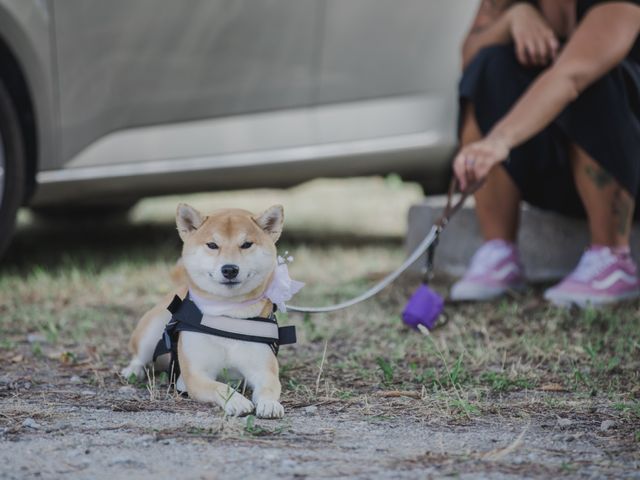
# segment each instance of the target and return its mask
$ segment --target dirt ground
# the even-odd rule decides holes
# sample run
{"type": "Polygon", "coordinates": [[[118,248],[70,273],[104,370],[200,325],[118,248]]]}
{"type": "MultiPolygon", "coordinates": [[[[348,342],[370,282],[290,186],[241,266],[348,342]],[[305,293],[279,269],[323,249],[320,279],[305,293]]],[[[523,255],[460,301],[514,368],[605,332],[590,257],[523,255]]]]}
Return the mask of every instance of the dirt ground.
{"type": "MultiPolygon", "coordinates": [[[[448,322],[427,338],[403,326],[398,315],[418,280],[408,276],[371,301],[344,312],[310,317],[281,315],[281,323],[297,326],[299,342],[280,351],[285,419],[225,418],[219,408],[180,397],[170,390],[165,375],[131,383],[116,373],[127,362],[126,339],[138,318],[171,286],[168,273],[180,250],[171,217],[175,198],[146,201],[133,214],[134,221],[125,225],[88,224],[43,225],[25,219],[0,270],[0,479],[232,478],[559,478],[640,478],[640,302],[605,311],[561,311],[544,304],[539,285],[521,296],[483,305],[448,305],[448,322]]],[[[204,209],[221,204],[251,208],[278,201],[291,213],[281,248],[296,255],[291,276],[307,281],[297,304],[325,304],[357,294],[403,259],[402,236],[405,207],[420,196],[413,188],[375,178],[315,184],[287,192],[267,191],[194,197],[189,200],[204,209]],[[352,195],[365,199],[345,213],[344,205],[352,195]],[[358,236],[350,230],[349,217],[358,218],[358,236]],[[327,218],[341,218],[345,225],[330,224],[327,218]],[[385,212],[382,227],[376,213],[385,212]],[[312,198],[332,198],[324,204],[312,198]]],[[[451,279],[440,278],[435,286],[445,292],[451,279]]]]}
{"type": "Polygon", "coordinates": [[[544,406],[524,419],[499,412],[503,406],[541,396],[536,392],[509,395],[497,400],[498,412],[469,420],[448,421],[419,414],[419,398],[381,398],[375,394],[350,402],[320,398],[310,403],[295,403],[283,397],[287,415],[282,421],[222,418],[220,410],[185,399],[164,395],[152,402],[146,390],[123,385],[111,374],[99,388],[80,377],[86,369],[79,365],[50,372],[17,371],[1,378],[2,416],[9,420],[0,431],[0,477],[10,479],[37,478],[166,478],[173,477],[210,479],[225,478],[434,478],[444,476],[467,478],[553,478],[563,476],[581,478],[638,478],[640,463],[637,449],[623,440],[607,408],[594,399],[587,410],[551,409],[544,406]]]}

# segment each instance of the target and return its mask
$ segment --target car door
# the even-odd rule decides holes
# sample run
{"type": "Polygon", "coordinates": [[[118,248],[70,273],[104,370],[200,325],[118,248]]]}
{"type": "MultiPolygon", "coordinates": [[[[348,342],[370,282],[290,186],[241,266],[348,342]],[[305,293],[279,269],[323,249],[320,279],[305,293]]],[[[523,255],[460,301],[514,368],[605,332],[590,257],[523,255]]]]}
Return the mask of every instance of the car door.
{"type": "Polygon", "coordinates": [[[326,7],[318,86],[315,101],[320,105],[342,104],[341,117],[324,123],[318,134],[318,142],[329,143],[359,140],[382,150],[391,149],[396,152],[395,170],[426,185],[425,174],[435,186],[444,184],[438,179],[449,174],[449,155],[456,144],[455,125],[457,100],[456,81],[460,73],[460,49],[464,35],[477,6],[477,0],[408,0],[386,1],[356,0],[326,0],[326,7]],[[398,151],[415,152],[403,156],[397,155],[398,151]]]}
{"type": "Polygon", "coordinates": [[[315,55],[317,29],[315,0],[52,0],[55,34],[55,50],[58,78],[61,155],[64,166],[93,166],[114,163],[212,155],[216,149],[251,150],[260,135],[219,133],[202,121],[251,113],[310,105],[312,97],[312,68],[315,55]],[[169,147],[142,139],[134,150],[114,147],[123,144],[122,134],[167,125],[181,125],[167,134],[175,134],[169,147]],[[92,154],[93,148],[119,135],[112,148],[98,149],[102,154],[92,154]]]}

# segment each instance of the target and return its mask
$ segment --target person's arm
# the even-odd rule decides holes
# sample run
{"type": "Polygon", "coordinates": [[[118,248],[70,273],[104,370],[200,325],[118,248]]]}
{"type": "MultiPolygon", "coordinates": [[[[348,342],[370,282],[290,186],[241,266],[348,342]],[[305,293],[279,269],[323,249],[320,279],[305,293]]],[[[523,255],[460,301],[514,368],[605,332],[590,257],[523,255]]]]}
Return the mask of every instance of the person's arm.
{"type": "Polygon", "coordinates": [[[512,0],[482,0],[471,26],[462,46],[462,56],[463,66],[466,66],[475,55],[483,48],[490,45],[507,43],[511,40],[510,27],[510,20],[506,12],[511,4],[512,0]]]}
{"type": "Polygon", "coordinates": [[[584,18],[553,66],[539,76],[506,116],[496,124],[486,138],[463,148],[454,160],[454,171],[462,189],[473,183],[483,180],[494,165],[506,159],[510,150],[526,141],[550,124],[565,107],[579,96],[581,92],[623,60],[631,49],[640,31],[640,7],[620,0],[593,7],[584,18]]]}
{"type": "Polygon", "coordinates": [[[514,42],[518,61],[524,65],[545,65],[555,57],[559,44],[553,31],[537,9],[528,3],[509,0],[483,0],[465,40],[462,47],[462,55],[464,68],[482,48],[492,45],[514,42]]]}

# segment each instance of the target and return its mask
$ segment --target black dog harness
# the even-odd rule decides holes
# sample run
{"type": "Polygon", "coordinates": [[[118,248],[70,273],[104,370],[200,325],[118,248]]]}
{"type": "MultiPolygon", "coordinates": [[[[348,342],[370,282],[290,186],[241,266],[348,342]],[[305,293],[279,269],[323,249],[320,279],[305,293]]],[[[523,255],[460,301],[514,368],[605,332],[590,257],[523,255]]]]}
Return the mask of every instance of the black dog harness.
{"type": "Polygon", "coordinates": [[[274,305],[272,313],[267,317],[254,317],[245,319],[222,316],[208,316],[203,314],[187,294],[185,299],[175,296],[167,309],[173,315],[165,327],[163,334],[155,349],[153,357],[154,362],[160,355],[171,353],[170,372],[177,377],[180,373],[177,352],[178,337],[180,331],[188,331],[243,341],[267,344],[276,356],[280,345],[297,343],[295,326],[289,326],[279,327],[275,316],[276,306],[274,305]],[[202,323],[208,323],[215,326],[207,326],[202,323]]]}

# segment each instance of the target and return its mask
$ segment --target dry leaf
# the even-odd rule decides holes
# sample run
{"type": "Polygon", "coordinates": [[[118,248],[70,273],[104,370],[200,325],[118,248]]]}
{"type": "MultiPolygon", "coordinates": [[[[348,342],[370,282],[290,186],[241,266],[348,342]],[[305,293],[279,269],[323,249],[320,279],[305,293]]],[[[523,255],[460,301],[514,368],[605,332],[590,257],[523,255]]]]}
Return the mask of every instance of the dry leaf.
{"type": "Polygon", "coordinates": [[[556,383],[548,383],[541,386],[540,390],[544,391],[553,392],[563,392],[567,391],[565,387],[560,384],[556,383]]]}
{"type": "Polygon", "coordinates": [[[60,360],[63,364],[68,365],[75,363],[77,359],[75,354],[69,351],[65,351],[60,354],[60,360]]]}
{"type": "Polygon", "coordinates": [[[403,391],[394,390],[390,391],[382,391],[377,393],[377,395],[383,397],[387,398],[402,397],[402,396],[411,398],[418,399],[422,398],[421,393],[413,391],[403,391]]]}

